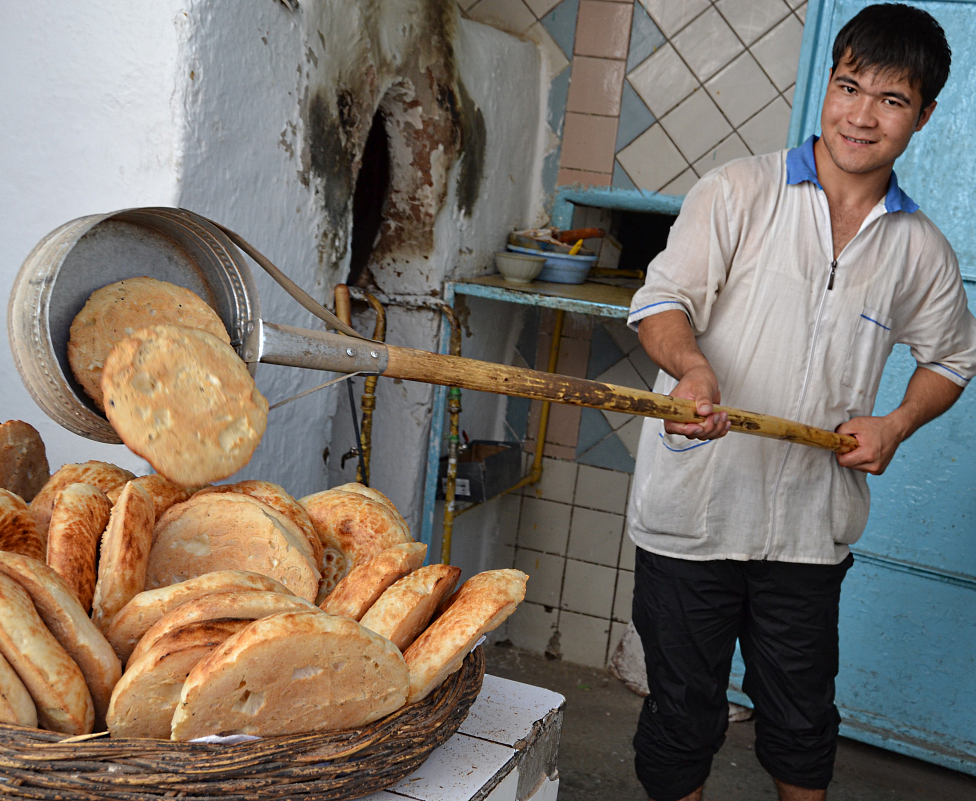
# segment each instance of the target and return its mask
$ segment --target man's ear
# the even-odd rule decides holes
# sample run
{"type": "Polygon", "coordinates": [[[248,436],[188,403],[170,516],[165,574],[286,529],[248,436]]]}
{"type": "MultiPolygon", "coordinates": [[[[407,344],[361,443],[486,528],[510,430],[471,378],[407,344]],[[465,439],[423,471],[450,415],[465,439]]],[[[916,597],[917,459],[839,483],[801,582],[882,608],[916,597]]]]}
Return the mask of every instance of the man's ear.
{"type": "Polygon", "coordinates": [[[937,105],[937,101],[933,101],[930,105],[921,110],[918,121],[914,130],[918,132],[924,127],[931,117],[937,105]]]}

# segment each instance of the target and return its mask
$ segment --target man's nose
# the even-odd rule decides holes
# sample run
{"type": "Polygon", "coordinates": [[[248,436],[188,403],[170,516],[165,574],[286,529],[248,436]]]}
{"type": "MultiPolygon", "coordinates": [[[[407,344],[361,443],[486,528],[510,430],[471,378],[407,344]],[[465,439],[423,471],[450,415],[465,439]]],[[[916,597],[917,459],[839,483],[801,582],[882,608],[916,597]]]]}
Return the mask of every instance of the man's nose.
{"type": "Polygon", "coordinates": [[[849,109],[848,116],[848,120],[852,125],[863,128],[870,128],[874,126],[876,122],[873,103],[869,97],[860,97],[852,105],[849,109]]]}

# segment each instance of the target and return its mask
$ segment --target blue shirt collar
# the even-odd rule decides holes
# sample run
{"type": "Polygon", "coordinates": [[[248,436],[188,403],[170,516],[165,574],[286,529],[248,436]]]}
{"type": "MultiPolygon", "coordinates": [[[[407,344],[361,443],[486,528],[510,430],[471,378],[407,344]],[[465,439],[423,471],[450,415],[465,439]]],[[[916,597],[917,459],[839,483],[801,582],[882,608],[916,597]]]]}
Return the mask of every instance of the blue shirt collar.
{"type": "MultiPolygon", "coordinates": [[[[817,175],[814,153],[814,144],[818,137],[811,135],[803,144],[788,151],[786,159],[787,171],[787,183],[793,185],[809,181],[822,190],[817,175]]],[[[888,190],[884,200],[886,212],[904,211],[909,214],[915,212],[919,207],[898,185],[896,174],[892,171],[888,190]]]]}

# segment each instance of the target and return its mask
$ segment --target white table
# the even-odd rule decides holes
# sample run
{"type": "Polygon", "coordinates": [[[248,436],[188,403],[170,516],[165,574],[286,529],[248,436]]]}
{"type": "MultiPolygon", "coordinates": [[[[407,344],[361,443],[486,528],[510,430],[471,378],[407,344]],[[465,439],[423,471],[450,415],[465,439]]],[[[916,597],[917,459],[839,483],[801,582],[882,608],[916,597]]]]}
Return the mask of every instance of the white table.
{"type": "Polygon", "coordinates": [[[565,701],[564,697],[548,690],[492,676],[486,674],[482,689],[467,718],[453,738],[436,750],[418,770],[390,788],[368,796],[364,801],[401,801],[405,798],[417,801],[556,801],[559,782],[556,761],[565,701]]]}

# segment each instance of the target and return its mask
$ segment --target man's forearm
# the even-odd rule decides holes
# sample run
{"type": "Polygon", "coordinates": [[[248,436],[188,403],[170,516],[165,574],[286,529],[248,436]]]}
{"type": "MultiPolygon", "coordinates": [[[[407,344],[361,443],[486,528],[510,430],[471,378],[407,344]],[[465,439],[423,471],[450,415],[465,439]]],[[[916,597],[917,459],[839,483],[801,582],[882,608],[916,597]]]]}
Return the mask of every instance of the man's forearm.
{"type": "Polygon", "coordinates": [[[946,412],[962,394],[963,388],[946,378],[929,369],[918,367],[912,375],[901,404],[887,416],[896,427],[902,442],[909,437],[922,426],[946,412]]]}
{"type": "Polygon", "coordinates": [[[641,319],[637,332],[641,343],[653,362],[670,375],[679,380],[690,370],[697,367],[711,367],[699,348],[691,326],[685,313],[680,310],[670,310],[641,319]]]}

